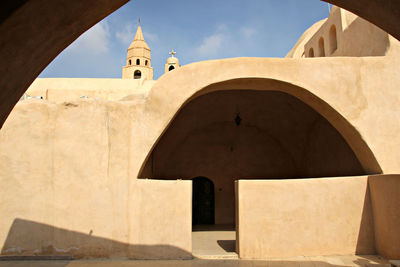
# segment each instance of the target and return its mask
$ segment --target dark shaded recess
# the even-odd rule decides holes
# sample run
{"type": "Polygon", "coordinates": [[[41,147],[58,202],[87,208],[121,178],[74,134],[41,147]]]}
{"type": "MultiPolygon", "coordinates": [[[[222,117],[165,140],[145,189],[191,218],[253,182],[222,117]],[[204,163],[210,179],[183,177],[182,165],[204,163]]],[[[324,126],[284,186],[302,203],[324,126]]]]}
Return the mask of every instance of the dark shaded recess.
{"type": "Polygon", "coordinates": [[[209,93],[194,99],[182,108],[158,142],[146,163],[139,177],[148,178],[179,179],[188,179],[199,176],[205,176],[211,178],[231,177],[232,179],[305,178],[365,175],[366,173],[352,150],[338,131],[323,117],[310,107],[298,99],[286,93],[276,91],[228,90],[209,93]]]}
{"type": "Polygon", "coordinates": [[[215,219],[214,218],[215,209],[214,198],[214,186],[213,182],[209,179],[205,177],[197,177],[193,179],[192,209],[192,214],[193,218],[192,223],[193,225],[197,225],[214,224],[215,219]]]}

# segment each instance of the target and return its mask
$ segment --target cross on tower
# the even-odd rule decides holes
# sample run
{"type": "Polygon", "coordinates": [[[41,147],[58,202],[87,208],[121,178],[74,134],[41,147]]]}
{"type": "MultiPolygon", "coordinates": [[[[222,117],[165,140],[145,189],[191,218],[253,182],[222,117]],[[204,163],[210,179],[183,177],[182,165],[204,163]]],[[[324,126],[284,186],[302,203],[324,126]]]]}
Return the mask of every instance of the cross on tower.
{"type": "Polygon", "coordinates": [[[175,57],[173,56],[177,53],[173,50],[170,52],[168,53],[172,56],[170,57],[175,57]]]}

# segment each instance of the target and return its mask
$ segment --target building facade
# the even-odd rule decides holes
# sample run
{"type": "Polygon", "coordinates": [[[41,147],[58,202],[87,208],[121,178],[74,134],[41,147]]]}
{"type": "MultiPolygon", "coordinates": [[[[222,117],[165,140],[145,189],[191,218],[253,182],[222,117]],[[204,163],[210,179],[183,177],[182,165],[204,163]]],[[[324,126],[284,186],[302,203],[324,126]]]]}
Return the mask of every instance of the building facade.
{"type": "MultiPolygon", "coordinates": [[[[0,133],[0,178],[2,184],[0,234],[3,255],[70,255],[76,258],[95,257],[145,259],[173,259],[192,258],[192,226],[199,223],[236,225],[236,252],[240,258],[260,258],[312,255],[375,254],[391,258],[400,258],[399,223],[400,187],[398,119],[400,115],[398,86],[400,82],[398,58],[398,41],[367,22],[335,8],[328,19],[318,23],[307,30],[286,58],[237,58],[193,63],[168,72],[156,82],[150,78],[150,51],[139,28],[128,53],[125,79],[110,81],[99,79],[39,79],[27,92],[42,92],[43,100],[35,98],[21,101],[11,114],[0,133]],[[356,34],[370,31],[374,32],[374,42],[365,42],[356,34]]],[[[169,60],[168,67],[180,62],[169,60]]]]}

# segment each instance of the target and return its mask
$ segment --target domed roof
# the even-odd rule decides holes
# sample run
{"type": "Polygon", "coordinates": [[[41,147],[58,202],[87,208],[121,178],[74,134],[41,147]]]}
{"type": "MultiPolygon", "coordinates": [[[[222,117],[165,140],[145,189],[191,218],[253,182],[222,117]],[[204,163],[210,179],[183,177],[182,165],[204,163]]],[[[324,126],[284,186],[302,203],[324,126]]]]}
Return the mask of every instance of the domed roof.
{"type": "Polygon", "coordinates": [[[172,56],[167,59],[167,64],[179,64],[179,62],[178,58],[172,56]]]}

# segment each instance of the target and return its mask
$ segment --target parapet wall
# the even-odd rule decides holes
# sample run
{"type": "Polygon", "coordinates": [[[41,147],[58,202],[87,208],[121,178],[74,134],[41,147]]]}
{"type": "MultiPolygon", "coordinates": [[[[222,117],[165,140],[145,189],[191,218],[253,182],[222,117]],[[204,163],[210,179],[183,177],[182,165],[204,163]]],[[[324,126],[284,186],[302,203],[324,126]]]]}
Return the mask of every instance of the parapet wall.
{"type": "Polygon", "coordinates": [[[343,255],[356,254],[361,255],[378,254],[390,259],[400,259],[400,175],[378,175],[374,176],[289,180],[240,180],[236,182],[237,218],[237,250],[241,258],[248,259],[257,259],[275,257],[308,256],[319,255],[343,255]]]}
{"type": "Polygon", "coordinates": [[[37,98],[41,97],[42,99],[57,103],[68,101],[74,101],[80,98],[91,98],[114,101],[117,101],[129,95],[133,95],[138,99],[142,99],[146,98],[149,92],[156,81],[139,79],[123,79],[73,78],[37,78],[27,90],[24,96],[29,96],[37,98]]]}
{"type": "Polygon", "coordinates": [[[246,259],[257,259],[271,257],[281,257],[327,255],[342,255],[359,254],[364,255],[375,254],[375,250],[373,220],[369,195],[367,189],[368,177],[345,177],[337,178],[286,180],[241,180],[237,182],[238,245],[239,257],[246,259]]]}

